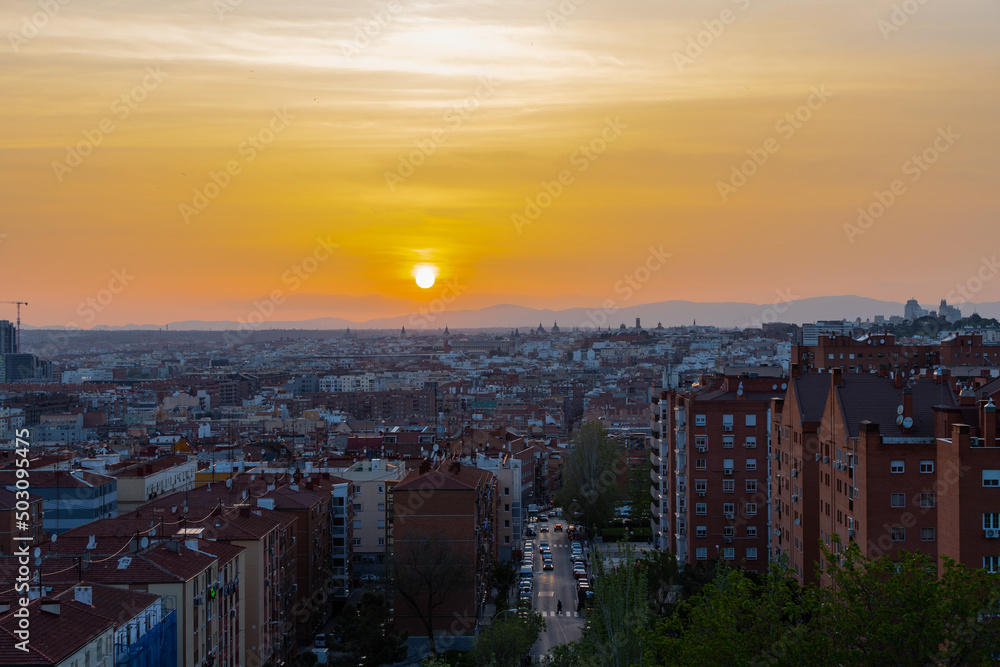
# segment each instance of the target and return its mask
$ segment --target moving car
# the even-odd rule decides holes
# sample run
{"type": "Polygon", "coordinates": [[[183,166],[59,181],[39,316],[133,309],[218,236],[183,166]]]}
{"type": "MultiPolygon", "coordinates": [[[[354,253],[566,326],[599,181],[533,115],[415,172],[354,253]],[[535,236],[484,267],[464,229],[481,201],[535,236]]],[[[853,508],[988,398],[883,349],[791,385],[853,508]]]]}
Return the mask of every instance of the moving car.
{"type": "Polygon", "coordinates": [[[549,560],[545,560],[543,566],[543,570],[550,571],[548,570],[553,570],[553,564],[550,558],[549,560]]]}
{"type": "Polygon", "coordinates": [[[542,541],[544,542],[540,542],[539,547],[541,551],[544,555],[545,552],[550,552],[550,543],[547,541],[542,541]]]}
{"type": "Polygon", "coordinates": [[[563,528],[562,524],[557,523],[554,527],[554,532],[563,532],[563,528]]]}
{"type": "Polygon", "coordinates": [[[549,531],[549,529],[547,525],[543,525],[540,530],[541,533],[548,533],[549,531]]]}

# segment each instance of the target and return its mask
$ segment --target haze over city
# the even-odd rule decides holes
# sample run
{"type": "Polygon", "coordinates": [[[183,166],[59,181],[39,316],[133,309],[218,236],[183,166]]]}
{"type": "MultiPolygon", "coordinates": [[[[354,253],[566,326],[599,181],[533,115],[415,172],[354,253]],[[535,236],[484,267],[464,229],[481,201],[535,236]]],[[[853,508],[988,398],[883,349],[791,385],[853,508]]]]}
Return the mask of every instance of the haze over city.
{"type": "MultiPolygon", "coordinates": [[[[240,1],[35,3],[18,0],[0,7],[2,119],[0,126],[0,260],[5,266],[4,299],[28,301],[23,322],[32,326],[158,324],[188,320],[237,320],[278,289],[282,298],[271,318],[286,321],[332,316],[359,322],[417,312],[445,296],[448,311],[511,304],[539,308],[595,307],[612,298],[619,307],[670,300],[770,304],[785,290],[801,298],[851,294],[900,303],[914,296],[929,306],[965,285],[993,255],[998,101],[996,29],[1000,7],[986,2],[811,2],[614,2],[340,3],[240,1]]],[[[949,303],[997,301],[999,284],[986,279],[964,299],[952,294],[949,303]]]]}

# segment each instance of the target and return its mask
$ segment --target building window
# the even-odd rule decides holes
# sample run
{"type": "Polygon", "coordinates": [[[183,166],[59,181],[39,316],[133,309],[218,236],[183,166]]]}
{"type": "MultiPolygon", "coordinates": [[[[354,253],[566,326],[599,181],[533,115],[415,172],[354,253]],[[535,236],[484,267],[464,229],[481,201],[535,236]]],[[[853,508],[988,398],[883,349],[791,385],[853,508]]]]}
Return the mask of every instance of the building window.
{"type": "Polygon", "coordinates": [[[748,526],[746,529],[746,536],[749,538],[757,538],[757,526],[748,526]]]}
{"type": "Polygon", "coordinates": [[[361,512],[362,510],[362,503],[354,503],[353,508],[355,512],[361,512]]]}
{"type": "Polygon", "coordinates": [[[983,569],[991,573],[995,573],[1000,572],[1000,556],[992,555],[992,556],[983,556],[983,569]]]}
{"type": "Polygon", "coordinates": [[[699,537],[706,537],[707,535],[707,527],[705,526],[697,526],[696,529],[696,536],[699,537]]]}
{"type": "Polygon", "coordinates": [[[354,546],[361,546],[362,542],[362,539],[360,538],[354,538],[353,542],[354,546]]]}
{"type": "Polygon", "coordinates": [[[359,485],[354,485],[353,488],[353,493],[356,494],[360,494],[362,491],[362,487],[359,485]]]}
{"type": "Polygon", "coordinates": [[[734,493],[735,481],[731,479],[727,479],[722,482],[723,492],[726,493],[734,493]]]}
{"type": "Polygon", "coordinates": [[[895,526],[891,528],[891,537],[892,541],[897,542],[905,540],[905,527],[899,526],[895,526]]]}
{"type": "Polygon", "coordinates": [[[353,521],[353,528],[356,530],[361,530],[362,528],[362,521],[360,520],[357,520],[353,521]]]}
{"type": "Polygon", "coordinates": [[[696,447],[707,447],[707,435],[695,435],[695,441],[696,447]]]}
{"type": "Polygon", "coordinates": [[[746,414],[745,417],[745,425],[751,427],[756,426],[756,415],[752,414],[746,414]]]}
{"type": "Polygon", "coordinates": [[[505,504],[504,507],[504,512],[510,512],[510,504],[505,504]]]}
{"type": "Polygon", "coordinates": [[[695,426],[706,426],[706,414],[695,414],[695,426]]]}
{"type": "Polygon", "coordinates": [[[723,511],[726,518],[731,518],[735,513],[735,503],[728,502],[723,504],[723,511]]]}
{"type": "Polygon", "coordinates": [[[905,473],[905,464],[903,460],[891,460],[890,471],[892,473],[905,473]]]}
{"type": "Polygon", "coordinates": [[[935,541],[936,537],[936,529],[933,527],[921,527],[921,541],[935,541]]]}
{"type": "Polygon", "coordinates": [[[921,508],[931,508],[935,507],[935,494],[932,492],[928,493],[920,493],[920,504],[921,508]]]}
{"type": "Polygon", "coordinates": [[[381,546],[385,546],[385,538],[380,538],[382,537],[378,538],[378,545],[381,546]]]}
{"type": "Polygon", "coordinates": [[[378,503],[377,509],[381,512],[385,511],[385,504],[383,503],[378,503]]]}
{"type": "Polygon", "coordinates": [[[755,436],[747,436],[745,440],[745,448],[756,448],[757,443],[755,436]]]}
{"type": "Polygon", "coordinates": [[[984,530],[993,530],[1000,529],[1000,513],[992,513],[988,512],[983,514],[983,526],[984,530]]]}
{"type": "Polygon", "coordinates": [[[729,471],[729,474],[731,474],[734,467],[734,459],[728,458],[723,460],[723,467],[725,471],[729,471]]]}
{"type": "Polygon", "coordinates": [[[920,473],[934,473],[934,460],[920,460],[920,473]]]}
{"type": "Polygon", "coordinates": [[[735,549],[732,547],[726,547],[722,549],[722,551],[724,560],[733,560],[735,557],[735,549]]]}
{"type": "Polygon", "coordinates": [[[1000,486],[1000,470],[994,469],[984,469],[982,472],[982,487],[996,487],[1000,486]]]}
{"type": "Polygon", "coordinates": [[[696,459],[695,468],[697,470],[706,470],[707,466],[707,461],[704,457],[696,459]]]}
{"type": "Polygon", "coordinates": [[[385,489],[384,485],[379,485],[378,488],[378,492],[379,494],[383,494],[385,493],[385,489]]]}
{"type": "Polygon", "coordinates": [[[384,529],[385,527],[385,521],[383,520],[378,520],[377,523],[377,528],[380,529],[384,529]]]}
{"type": "Polygon", "coordinates": [[[757,489],[757,480],[745,480],[745,489],[747,493],[756,493],[757,489]]]}
{"type": "Polygon", "coordinates": [[[696,503],[695,510],[696,515],[707,515],[707,503],[696,503]]]}
{"type": "Polygon", "coordinates": [[[707,547],[698,547],[696,550],[696,560],[707,560],[707,547]]]}
{"type": "Polygon", "coordinates": [[[695,480],[695,488],[696,492],[702,493],[707,492],[707,480],[703,479],[695,480]]]}
{"type": "Polygon", "coordinates": [[[734,448],[734,436],[730,435],[723,435],[723,448],[734,448]]]}
{"type": "Polygon", "coordinates": [[[510,528],[510,520],[505,520],[504,523],[504,527],[506,528],[510,528]]]}
{"type": "Polygon", "coordinates": [[[905,493],[891,493],[891,507],[898,508],[905,507],[905,493]]]}
{"type": "Polygon", "coordinates": [[[757,460],[754,458],[747,458],[746,461],[746,471],[756,471],[757,464],[757,460]]]}
{"type": "Polygon", "coordinates": [[[746,507],[746,516],[755,516],[757,512],[757,507],[756,503],[747,502],[746,507]]]}
{"type": "Polygon", "coordinates": [[[746,551],[746,560],[757,560],[757,547],[749,547],[746,551]]]}
{"type": "Polygon", "coordinates": [[[505,496],[510,495],[510,489],[509,487],[505,487],[504,490],[504,494],[505,496]]]}

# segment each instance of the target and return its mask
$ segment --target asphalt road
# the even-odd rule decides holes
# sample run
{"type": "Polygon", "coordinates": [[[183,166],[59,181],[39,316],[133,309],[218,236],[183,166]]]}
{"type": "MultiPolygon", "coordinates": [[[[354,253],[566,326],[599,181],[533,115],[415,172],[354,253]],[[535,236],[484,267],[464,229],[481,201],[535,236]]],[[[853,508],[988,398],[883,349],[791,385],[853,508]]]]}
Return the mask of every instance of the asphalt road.
{"type": "Polygon", "coordinates": [[[576,611],[577,597],[575,579],[573,575],[570,544],[565,532],[551,532],[559,520],[549,520],[550,532],[537,534],[533,539],[535,544],[535,553],[534,557],[535,569],[533,599],[533,608],[543,616],[547,627],[531,651],[535,663],[554,646],[575,641],[581,637],[584,620],[576,611]],[[550,542],[554,569],[550,571],[542,571],[542,560],[539,545],[543,541],[550,542]],[[563,605],[563,613],[557,616],[557,606],[560,599],[563,605]]]}

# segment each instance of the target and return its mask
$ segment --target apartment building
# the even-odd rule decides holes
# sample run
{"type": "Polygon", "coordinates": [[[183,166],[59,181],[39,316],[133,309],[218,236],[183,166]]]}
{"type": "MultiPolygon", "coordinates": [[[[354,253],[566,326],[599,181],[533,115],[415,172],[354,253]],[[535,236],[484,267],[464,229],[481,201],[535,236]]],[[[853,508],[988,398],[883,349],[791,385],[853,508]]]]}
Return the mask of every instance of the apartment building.
{"type": "Polygon", "coordinates": [[[783,378],[755,377],[749,373],[744,376],[705,376],[688,390],[666,389],[653,399],[653,436],[651,440],[652,516],[651,522],[657,546],[675,553],[679,561],[691,565],[710,560],[719,559],[756,571],[763,571],[768,565],[768,460],[767,449],[770,400],[784,394],[788,384],[783,378]]]}
{"type": "Polygon", "coordinates": [[[340,475],[352,485],[351,489],[353,510],[352,527],[352,557],[355,578],[367,575],[382,577],[386,575],[388,531],[387,524],[387,497],[393,487],[405,477],[407,470],[404,464],[382,459],[373,459],[356,462],[340,475]]]}

